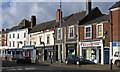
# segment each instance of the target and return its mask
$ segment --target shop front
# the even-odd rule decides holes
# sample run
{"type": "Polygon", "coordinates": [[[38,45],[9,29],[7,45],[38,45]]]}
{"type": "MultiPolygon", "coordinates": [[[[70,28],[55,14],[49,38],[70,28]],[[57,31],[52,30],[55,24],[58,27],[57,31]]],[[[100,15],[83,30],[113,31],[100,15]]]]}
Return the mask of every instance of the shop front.
{"type": "Polygon", "coordinates": [[[23,46],[23,56],[27,56],[31,58],[31,60],[33,60],[34,62],[35,58],[35,46],[23,46]]]}
{"type": "Polygon", "coordinates": [[[44,61],[51,61],[51,58],[53,61],[53,51],[54,53],[53,49],[54,51],[54,46],[46,46],[44,50],[44,61]]]}
{"type": "Polygon", "coordinates": [[[76,47],[77,49],[77,44],[75,43],[68,43],[70,44],[66,44],[66,57],[69,55],[77,55],[77,51],[76,47]]]}
{"type": "Polygon", "coordinates": [[[87,40],[85,41],[81,41],[79,42],[80,48],[80,56],[82,56],[87,59],[90,63],[95,63],[99,64],[100,62],[100,64],[104,64],[104,51],[103,44],[103,40],[95,40],[89,41],[91,40],[87,40]]]}

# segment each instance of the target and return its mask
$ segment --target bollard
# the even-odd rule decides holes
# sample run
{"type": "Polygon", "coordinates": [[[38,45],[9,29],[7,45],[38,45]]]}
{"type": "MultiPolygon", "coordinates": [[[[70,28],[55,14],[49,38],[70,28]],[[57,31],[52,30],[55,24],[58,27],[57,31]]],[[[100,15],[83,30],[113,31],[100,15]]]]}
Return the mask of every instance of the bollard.
{"type": "Polygon", "coordinates": [[[112,59],[110,59],[110,70],[112,70],[112,59]]]}
{"type": "Polygon", "coordinates": [[[79,59],[79,64],[78,64],[80,68],[80,57],[79,59]]]}
{"type": "Polygon", "coordinates": [[[51,65],[52,63],[52,56],[51,58],[51,65]]]}

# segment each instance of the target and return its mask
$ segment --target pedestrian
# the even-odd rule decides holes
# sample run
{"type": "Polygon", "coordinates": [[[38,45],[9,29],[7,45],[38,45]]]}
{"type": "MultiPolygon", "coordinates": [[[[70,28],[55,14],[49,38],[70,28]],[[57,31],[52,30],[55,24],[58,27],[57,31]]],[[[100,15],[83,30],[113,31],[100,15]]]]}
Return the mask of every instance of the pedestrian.
{"type": "Polygon", "coordinates": [[[7,62],[7,55],[5,55],[5,59],[7,62]]]}

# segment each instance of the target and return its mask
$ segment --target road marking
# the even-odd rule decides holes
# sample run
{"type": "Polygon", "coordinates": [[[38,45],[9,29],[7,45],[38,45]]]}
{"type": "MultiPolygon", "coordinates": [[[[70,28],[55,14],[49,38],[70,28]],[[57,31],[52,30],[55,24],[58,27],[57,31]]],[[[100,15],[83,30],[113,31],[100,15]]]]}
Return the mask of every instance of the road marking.
{"type": "Polygon", "coordinates": [[[36,68],[24,68],[27,70],[34,70],[36,68]]]}

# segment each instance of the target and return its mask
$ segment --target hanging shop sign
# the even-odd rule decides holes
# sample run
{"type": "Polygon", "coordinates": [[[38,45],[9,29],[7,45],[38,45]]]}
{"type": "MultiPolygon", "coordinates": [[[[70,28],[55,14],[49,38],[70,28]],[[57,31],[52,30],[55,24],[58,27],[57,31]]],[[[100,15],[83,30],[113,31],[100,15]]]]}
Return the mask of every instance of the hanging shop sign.
{"type": "Polygon", "coordinates": [[[120,46],[120,42],[113,42],[113,46],[120,46]]]}

